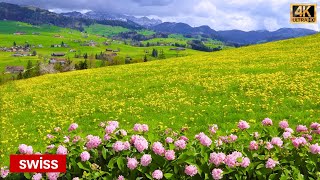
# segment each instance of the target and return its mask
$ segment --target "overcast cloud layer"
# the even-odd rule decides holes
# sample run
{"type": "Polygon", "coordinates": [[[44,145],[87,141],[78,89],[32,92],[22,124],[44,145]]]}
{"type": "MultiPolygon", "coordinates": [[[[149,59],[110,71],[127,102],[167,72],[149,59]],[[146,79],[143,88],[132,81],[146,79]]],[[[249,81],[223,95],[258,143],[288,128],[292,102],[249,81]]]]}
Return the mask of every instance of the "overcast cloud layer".
{"type": "MultiPolygon", "coordinates": [[[[192,26],[208,25],[215,30],[223,30],[238,29],[247,31],[252,30],[276,30],[283,27],[302,27],[312,29],[319,31],[320,21],[320,3],[318,7],[318,24],[306,25],[294,25],[289,23],[290,7],[290,3],[307,2],[304,0],[230,0],[226,1],[216,0],[116,0],[118,1],[112,0],[0,0],[1,1],[18,4],[30,5],[62,12],[75,10],[80,11],[85,11],[89,10],[110,12],[128,14],[138,16],[145,16],[158,18],[164,21],[189,23],[192,26]]],[[[308,0],[308,3],[316,3],[318,0],[308,0]]]]}

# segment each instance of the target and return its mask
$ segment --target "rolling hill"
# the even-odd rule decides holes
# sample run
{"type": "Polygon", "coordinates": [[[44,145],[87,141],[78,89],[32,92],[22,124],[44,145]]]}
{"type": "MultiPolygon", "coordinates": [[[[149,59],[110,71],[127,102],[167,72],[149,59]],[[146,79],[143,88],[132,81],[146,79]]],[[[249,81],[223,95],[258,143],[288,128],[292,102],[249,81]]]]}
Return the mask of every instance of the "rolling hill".
{"type": "Polygon", "coordinates": [[[32,144],[36,151],[45,149],[43,145],[47,135],[57,126],[65,128],[72,122],[76,122],[83,127],[86,134],[103,135],[98,133],[98,124],[101,120],[118,119],[125,127],[131,127],[135,123],[148,123],[153,129],[159,125],[171,127],[175,130],[186,124],[192,127],[190,136],[194,132],[207,130],[207,125],[217,123],[222,130],[230,129],[240,119],[248,120],[252,126],[252,132],[255,128],[255,122],[260,122],[264,117],[269,117],[277,122],[283,119],[287,119],[291,125],[319,120],[320,112],[320,83],[320,66],[318,50],[320,46],[320,34],[311,36],[216,52],[180,58],[176,58],[166,61],[156,61],[145,63],[117,66],[44,76],[11,82],[0,86],[1,101],[0,112],[1,132],[0,150],[1,158],[7,157],[17,149],[18,143],[32,144]]]}

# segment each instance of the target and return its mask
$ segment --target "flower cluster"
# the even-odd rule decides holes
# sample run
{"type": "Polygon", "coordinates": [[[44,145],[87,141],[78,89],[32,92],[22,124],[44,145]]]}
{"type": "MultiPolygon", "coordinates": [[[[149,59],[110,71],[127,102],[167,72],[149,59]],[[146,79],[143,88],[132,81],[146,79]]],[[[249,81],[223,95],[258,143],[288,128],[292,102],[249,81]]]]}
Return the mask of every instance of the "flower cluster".
{"type": "MultiPolygon", "coordinates": [[[[309,128],[304,125],[299,125],[295,128],[291,128],[287,120],[280,121],[277,127],[273,128],[273,121],[269,118],[262,120],[261,132],[249,132],[250,128],[249,123],[243,120],[239,121],[233,134],[226,135],[218,131],[218,125],[209,125],[208,134],[201,132],[191,139],[186,136],[187,128],[179,133],[175,132],[171,129],[161,129],[155,133],[161,135],[156,138],[150,139],[148,133],[150,128],[144,124],[134,124],[133,131],[119,130],[119,122],[111,121],[100,123],[99,127],[104,128],[105,134],[102,141],[100,136],[88,135],[84,138],[74,132],[79,126],[73,122],[68,129],[67,134],[63,134],[61,129],[54,134],[48,136],[51,142],[45,149],[45,153],[67,155],[68,160],[67,173],[49,173],[45,174],[35,173],[24,177],[39,180],[45,178],[52,180],[71,177],[76,180],[80,177],[87,179],[95,179],[100,178],[124,180],[132,178],[132,174],[138,177],[159,179],[186,179],[190,178],[203,179],[209,176],[216,180],[240,176],[250,177],[254,179],[261,178],[267,179],[272,173],[281,174],[284,170],[294,167],[296,171],[307,177],[314,179],[320,174],[310,171],[306,175],[304,167],[317,168],[317,160],[320,156],[319,135],[320,123],[312,123],[309,128]],[[62,143],[56,142],[60,134],[62,143]],[[279,138],[270,134],[279,134],[279,138]],[[300,160],[294,162],[295,158],[300,160]]],[[[18,148],[20,154],[41,154],[40,152],[34,153],[32,146],[21,144],[18,148]]],[[[0,170],[2,179],[10,175],[8,168],[4,167],[0,170]]]]}

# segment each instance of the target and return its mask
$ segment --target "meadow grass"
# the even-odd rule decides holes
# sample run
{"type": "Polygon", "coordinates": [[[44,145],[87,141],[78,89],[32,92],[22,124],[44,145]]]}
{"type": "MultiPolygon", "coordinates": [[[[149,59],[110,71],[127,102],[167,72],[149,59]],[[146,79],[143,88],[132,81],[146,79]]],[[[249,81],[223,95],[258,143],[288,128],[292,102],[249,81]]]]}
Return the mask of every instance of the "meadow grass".
{"type": "Polygon", "coordinates": [[[199,131],[207,131],[208,124],[218,124],[221,131],[237,127],[234,123],[242,119],[249,121],[253,129],[265,116],[277,121],[286,119],[293,125],[319,121],[320,109],[320,66],[318,49],[320,48],[320,34],[306,37],[210,53],[201,53],[191,56],[178,58],[162,61],[116,66],[43,76],[29,79],[16,81],[0,86],[1,103],[1,137],[0,146],[1,162],[7,162],[10,153],[14,153],[17,149],[18,145],[24,143],[34,146],[35,151],[45,150],[46,135],[52,132],[54,127],[59,126],[66,129],[70,123],[75,122],[81,126],[84,134],[97,134],[98,124],[101,120],[118,119],[123,127],[130,128],[136,123],[148,123],[152,129],[161,126],[171,127],[176,130],[185,125],[191,127],[190,136],[199,131]]]}
{"type": "MultiPolygon", "coordinates": [[[[53,52],[62,52],[66,53],[66,58],[67,58],[76,63],[85,59],[81,58],[75,58],[75,54],[82,54],[86,53],[89,55],[99,54],[106,51],[107,48],[115,50],[120,49],[117,53],[120,58],[124,60],[128,56],[137,62],[143,61],[146,49],[151,53],[147,55],[148,60],[157,60],[151,56],[152,49],[155,48],[164,52],[166,58],[181,56],[186,56],[194,54],[198,52],[190,49],[183,52],[170,51],[171,46],[147,47],[134,47],[130,45],[126,45],[120,41],[113,41],[110,39],[102,37],[100,35],[90,34],[91,33],[96,33],[92,31],[88,34],[84,34],[78,31],[69,29],[46,25],[40,26],[33,26],[25,23],[9,21],[0,21],[0,47],[9,47],[13,46],[14,42],[18,45],[25,45],[26,43],[37,46],[31,50],[36,50],[39,56],[35,57],[11,57],[15,53],[5,52],[0,52],[0,72],[3,72],[6,66],[11,65],[21,65],[26,66],[29,59],[33,62],[43,61],[44,57],[48,59],[53,52]],[[96,47],[81,46],[85,41],[89,41],[92,40],[98,43],[96,47]],[[69,48],[51,48],[51,45],[56,44],[60,44],[63,42],[69,45],[69,48]],[[12,33],[18,32],[18,31],[27,33],[24,35],[15,35],[12,33]],[[32,32],[39,32],[41,35],[33,35],[32,32]],[[107,40],[110,45],[103,45],[107,40]],[[38,48],[37,45],[42,45],[44,48],[38,48]],[[71,49],[76,50],[76,52],[70,52],[71,49]],[[59,34],[62,37],[54,37],[59,34]]],[[[99,27],[107,31],[111,31],[115,33],[119,33],[119,27],[115,27],[100,25],[93,25],[99,27]]],[[[97,59],[97,67],[102,63],[97,59]]],[[[152,33],[146,31],[141,33],[152,33]]]]}

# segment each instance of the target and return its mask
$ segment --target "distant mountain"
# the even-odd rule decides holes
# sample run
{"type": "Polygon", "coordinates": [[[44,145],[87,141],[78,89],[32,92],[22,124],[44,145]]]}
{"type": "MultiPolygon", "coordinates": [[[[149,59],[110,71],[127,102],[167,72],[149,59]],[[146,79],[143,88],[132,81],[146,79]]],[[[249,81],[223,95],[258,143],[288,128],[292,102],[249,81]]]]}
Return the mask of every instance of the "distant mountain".
{"type": "Polygon", "coordinates": [[[121,14],[112,13],[108,12],[101,12],[91,11],[84,14],[83,14],[79,12],[75,12],[61,13],[61,15],[63,15],[67,17],[82,18],[87,18],[97,20],[112,20],[127,21],[131,21],[145,27],[149,27],[157,25],[162,23],[162,21],[157,19],[150,19],[146,17],[142,17],[140,18],[138,17],[121,14]]]}
{"type": "Polygon", "coordinates": [[[192,27],[190,25],[183,23],[164,22],[158,25],[152,27],[152,29],[158,32],[171,33],[176,33],[186,35],[200,35],[209,37],[217,39],[225,42],[242,45],[253,44],[272,41],[285,39],[303,36],[317,33],[317,31],[312,30],[308,29],[298,28],[283,28],[272,32],[264,30],[256,31],[249,31],[249,32],[238,30],[216,31],[212,29],[208,26],[192,27]]]}
{"type": "Polygon", "coordinates": [[[25,7],[13,4],[8,3],[0,2],[0,20],[6,20],[19,21],[29,23],[34,25],[47,24],[55,25],[55,26],[71,28],[82,30],[85,28],[83,27],[96,23],[107,25],[118,26],[124,27],[130,29],[142,29],[141,26],[129,20],[125,22],[116,20],[97,20],[89,19],[84,17],[80,14],[76,12],[69,13],[68,15],[63,15],[52,12],[38,8],[34,7],[25,7]]]}
{"type": "Polygon", "coordinates": [[[220,31],[218,31],[218,34],[221,41],[242,44],[253,44],[267,42],[278,40],[286,39],[303,36],[309,35],[317,33],[317,31],[312,30],[308,29],[298,28],[283,28],[276,31],[251,31],[247,32],[238,30],[220,31]]]}
{"type": "Polygon", "coordinates": [[[204,26],[196,27],[194,28],[187,24],[183,23],[176,23],[170,22],[167,22],[151,27],[153,30],[160,32],[169,33],[174,33],[186,35],[202,35],[200,34],[208,35],[212,35],[216,34],[216,31],[212,29],[208,26],[204,26]]]}

